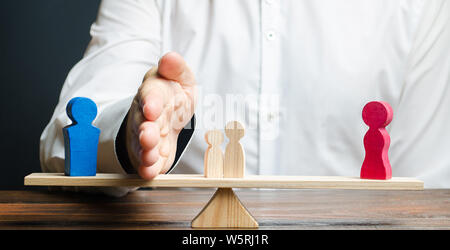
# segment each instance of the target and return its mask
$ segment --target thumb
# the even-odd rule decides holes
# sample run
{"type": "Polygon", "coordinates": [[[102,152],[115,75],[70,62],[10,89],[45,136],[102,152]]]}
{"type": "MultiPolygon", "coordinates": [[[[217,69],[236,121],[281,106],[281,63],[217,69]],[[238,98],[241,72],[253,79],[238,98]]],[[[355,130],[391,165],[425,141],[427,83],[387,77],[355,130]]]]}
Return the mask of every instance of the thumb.
{"type": "Polygon", "coordinates": [[[194,75],[181,55],[177,53],[173,52],[169,52],[161,58],[159,63],[158,70],[158,74],[164,78],[174,81],[186,86],[195,85],[195,79],[194,75]]]}

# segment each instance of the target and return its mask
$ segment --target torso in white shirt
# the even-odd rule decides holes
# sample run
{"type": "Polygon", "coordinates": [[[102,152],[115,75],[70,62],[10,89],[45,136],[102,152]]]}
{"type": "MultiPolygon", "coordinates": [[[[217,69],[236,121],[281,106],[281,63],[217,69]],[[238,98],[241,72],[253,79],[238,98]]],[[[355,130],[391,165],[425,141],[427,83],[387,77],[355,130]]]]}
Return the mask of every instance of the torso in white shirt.
{"type": "MultiPolygon", "coordinates": [[[[157,63],[157,57],[168,51],[176,51],[184,57],[194,72],[199,84],[199,98],[196,111],[197,127],[194,137],[175,173],[202,173],[204,153],[207,145],[203,138],[206,130],[214,128],[222,129],[229,120],[239,120],[247,126],[246,135],[241,141],[246,151],[246,174],[358,176],[364,156],[363,136],[368,129],[361,117],[362,108],[368,101],[379,100],[389,102],[394,109],[394,119],[387,129],[391,136],[390,159],[394,176],[413,176],[424,180],[427,187],[450,187],[450,60],[448,55],[450,40],[449,1],[397,0],[302,1],[296,0],[216,0],[150,1],[110,1],[103,2],[97,22],[91,32],[94,38],[83,61],[69,75],[59,106],[54,113],[63,117],[64,101],[73,95],[92,95],[99,104],[100,116],[103,109],[102,103],[110,103],[125,97],[132,97],[149,67],[157,63]],[[240,100],[244,111],[239,113],[226,112],[231,99],[240,100]],[[148,15],[160,15],[151,19],[148,15]],[[95,91],[104,88],[105,92],[95,91]]],[[[109,140],[114,131],[109,131],[110,119],[105,121],[100,119],[98,126],[105,125],[102,131],[103,140],[109,140]]],[[[109,166],[118,162],[100,160],[100,166],[109,166]]],[[[111,155],[111,146],[106,147],[99,154],[111,155]]],[[[122,107],[120,113],[125,116],[126,107],[122,107]]],[[[50,140],[44,148],[55,145],[50,140]]],[[[41,150],[42,159],[49,153],[41,150]]]]}
{"type": "MultiPolygon", "coordinates": [[[[363,137],[367,129],[361,118],[362,107],[371,100],[383,100],[389,102],[394,109],[394,120],[388,128],[391,135],[390,155],[394,176],[414,176],[425,178],[444,178],[435,176],[431,168],[439,168],[433,163],[444,164],[450,169],[450,159],[431,150],[436,143],[421,137],[429,136],[439,139],[439,132],[425,126],[431,121],[441,123],[440,117],[429,117],[442,103],[428,104],[428,97],[447,91],[439,87],[448,87],[449,82],[440,85],[430,81],[428,92],[415,92],[413,85],[421,79],[409,79],[411,58],[424,9],[423,1],[280,1],[200,1],[193,4],[189,1],[162,1],[163,23],[163,51],[176,51],[182,54],[195,72],[200,86],[200,97],[197,109],[197,131],[176,172],[203,172],[203,154],[207,146],[204,140],[205,129],[217,128],[222,129],[227,121],[235,119],[247,122],[246,137],[242,140],[246,153],[246,169],[249,174],[322,175],[358,176],[364,156],[363,137]],[[236,95],[240,105],[245,105],[245,113],[227,113],[231,97],[236,95]],[[422,103],[426,106],[418,113],[414,107],[422,103]],[[440,161],[431,161],[436,156],[440,161]]],[[[445,179],[449,180],[450,173],[447,169],[445,179]]]]}

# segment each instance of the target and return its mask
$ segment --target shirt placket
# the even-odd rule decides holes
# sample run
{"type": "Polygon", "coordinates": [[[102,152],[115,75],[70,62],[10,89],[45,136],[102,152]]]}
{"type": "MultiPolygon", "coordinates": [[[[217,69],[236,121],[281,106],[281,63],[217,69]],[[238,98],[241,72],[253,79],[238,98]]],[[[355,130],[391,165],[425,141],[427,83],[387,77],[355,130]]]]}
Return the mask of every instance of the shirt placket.
{"type": "Polygon", "coordinates": [[[276,133],[275,129],[279,129],[279,107],[278,103],[280,96],[280,85],[279,81],[280,71],[280,26],[280,5],[279,0],[262,0],[261,3],[261,68],[261,83],[259,109],[259,174],[270,174],[274,172],[273,168],[275,167],[277,155],[276,143],[276,139],[272,133],[276,133]]]}

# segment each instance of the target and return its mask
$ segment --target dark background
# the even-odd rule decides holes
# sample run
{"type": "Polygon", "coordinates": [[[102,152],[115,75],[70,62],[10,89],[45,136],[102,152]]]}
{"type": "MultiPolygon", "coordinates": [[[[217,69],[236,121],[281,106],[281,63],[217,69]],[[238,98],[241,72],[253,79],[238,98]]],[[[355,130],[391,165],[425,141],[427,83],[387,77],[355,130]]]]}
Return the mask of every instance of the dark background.
{"type": "Polygon", "coordinates": [[[39,141],[40,135],[50,119],[59,97],[59,93],[70,69],[81,59],[90,39],[89,30],[96,17],[100,0],[11,0],[0,2],[1,41],[0,48],[0,108],[1,112],[0,133],[0,189],[23,189],[23,177],[30,173],[40,171],[39,154],[39,141]]]}

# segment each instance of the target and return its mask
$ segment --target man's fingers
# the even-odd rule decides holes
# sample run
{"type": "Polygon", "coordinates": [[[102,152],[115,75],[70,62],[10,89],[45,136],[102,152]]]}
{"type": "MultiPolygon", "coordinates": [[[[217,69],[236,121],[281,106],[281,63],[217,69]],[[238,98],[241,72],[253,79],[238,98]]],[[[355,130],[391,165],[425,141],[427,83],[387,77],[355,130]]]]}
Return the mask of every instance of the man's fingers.
{"type": "Polygon", "coordinates": [[[160,129],[158,124],[154,122],[145,122],[140,125],[139,131],[139,142],[140,144],[142,149],[146,150],[150,150],[156,147],[160,140],[160,129]]]}
{"type": "Polygon", "coordinates": [[[156,163],[155,163],[151,166],[141,165],[138,170],[138,172],[141,177],[142,178],[146,180],[151,180],[160,174],[168,158],[160,157],[159,158],[156,163]]]}
{"type": "Polygon", "coordinates": [[[160,79],[148,79],[139,90],[140,94],[142,112],[145,118],[150,121],[154,121],[158,119],[166,106],[171,103],[171,96],[173,96],[173,92],[167,84],[160,79]]]}
{"type": "Polygon", "coordinates": [[[141,162],[142,166],[151,166],[155,164],[159,159],[160,157],[159,150],[158,148],[154,148],[151,150],[143,150],[141,153],[141,162]]]}
{"type": "Polygon", "coordinates": [[[169,52],[161,58],[158,68],[158,73],[160,76],[169,80],[175,81],[183,85],[192,86],[190,85],[195,85],[195,78],[192,72],[186,63],[182,56],[174,52],[169,52]]]}
{"type": "Polygon", "coordinates": [[[163,108],[165,104],[164,102],[164,98],[160,94],[155,91],[151,91],[144,97],[142,111],[145,118],[149,121],[153,121],[157,120],[160,116],[163,110],[163,108]]]}

